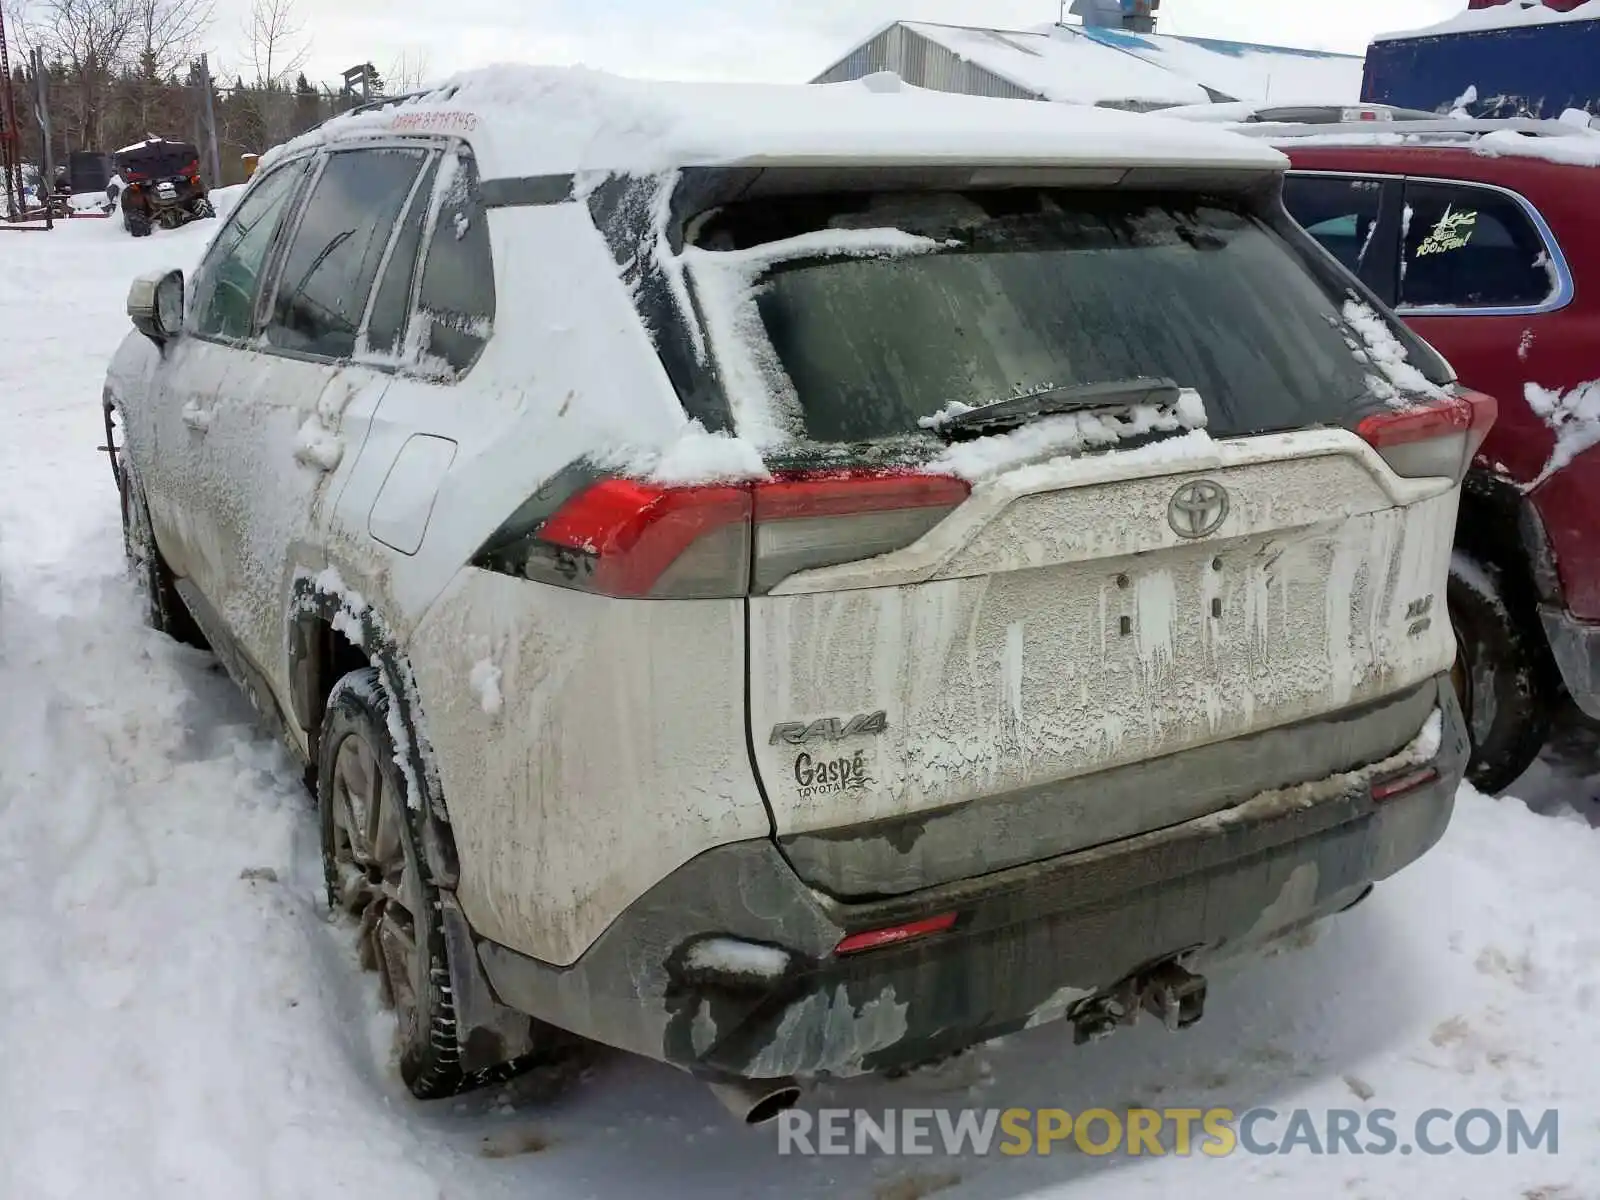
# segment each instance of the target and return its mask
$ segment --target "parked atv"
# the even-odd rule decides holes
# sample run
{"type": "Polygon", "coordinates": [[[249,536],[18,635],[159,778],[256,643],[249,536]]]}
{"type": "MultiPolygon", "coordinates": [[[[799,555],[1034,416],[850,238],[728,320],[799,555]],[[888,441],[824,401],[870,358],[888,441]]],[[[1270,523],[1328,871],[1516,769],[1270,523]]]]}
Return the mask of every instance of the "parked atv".
{"type": "Polygon", "coordinates": [[[148,236],[156,224],[166,229],[175,229],[193,220],[216,216],[200,176],[198,150],[189,143],[153,138],[119,151],[113,156],[114,169],[124,184],[120,194],[124,226],[134,237],[148,236]]]}

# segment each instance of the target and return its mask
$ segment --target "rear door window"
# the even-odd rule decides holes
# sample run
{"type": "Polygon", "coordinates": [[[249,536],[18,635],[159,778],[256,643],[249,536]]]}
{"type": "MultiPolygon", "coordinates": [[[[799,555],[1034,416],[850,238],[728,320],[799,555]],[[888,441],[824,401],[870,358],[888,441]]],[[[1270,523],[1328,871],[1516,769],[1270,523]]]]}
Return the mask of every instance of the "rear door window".
{"type": "MultiPolygon", "coordinates": [[[[1351,293],[1325,262],[1237,202],[1169,194],[1015,189],[997,192],[775,197],[727,207],[702,220],[693,270],[702,308],[754,309],[754,320],[736,310],[723,323],[751,347],[727,385],[744,389],[764,377],[778,421],[803,441],[849,443],[916,435],[926,419],[955,403],[976,406],[1043,389],[1162,376],[1201,393],[1212,433],[1221,437],[1349,423],[1372,405],[1366,372],[1341,313],[1351,293]],[[907,234],[928,239],[916,253],[901,250],[907,234]],[[881,232],[884,250],[869,248],[881,232]]],[[[1447,382],[1442,362],[1417,363],[1447,382]]]]}
{"type": "Polygon", "coordinates": [[[398,354],[410,314],[417,263],[427,226],[438,163],[436,158],[429,166],[415,189],[398,229],[382,279],[375,294],[367,326],[367,349],[372,354],[386,357],[398,354]]]}
{"type": "Polygon", "coordinates": [[[1289,213],[1320,244],[1354,274],[1364,279],[1391,303],[1395,237],[1392,223],[1383,220],[1387,187],[1383,180],[1351,176],[1291,174],[1286,181],[1284,197],[1289,213]]]}
{"type": "Polygon", "coordinates": [[[383,148],[332,152],[306,204],[304,215],[285,257],[264,337],[273,346],[321,358],[342,359],[351,357],[373,285],[396,222],[428,155],[421,149],[383,148]]]}
{"type": "Polygon", "coordinates": [[[461,153],[447,157],[441,166],[435,196],[436,217],[429,240],[406,349],[415,358],[424,374],[443,379],[455,379],[472,368],[491,335],[496,309],[494,265],[486,214],[480,198],[475,162],[469,154],[461,153]]]}
{"type": "Polygon", "coordinates": [[[1463,184],[1411,181],[1406,184],[1406,216],[1399,305],[1406,309],[1520,309],[1540,306],[1553,298],[1560,283],[1543,236],[1521,204],[1507,193],[1463,184]]]}

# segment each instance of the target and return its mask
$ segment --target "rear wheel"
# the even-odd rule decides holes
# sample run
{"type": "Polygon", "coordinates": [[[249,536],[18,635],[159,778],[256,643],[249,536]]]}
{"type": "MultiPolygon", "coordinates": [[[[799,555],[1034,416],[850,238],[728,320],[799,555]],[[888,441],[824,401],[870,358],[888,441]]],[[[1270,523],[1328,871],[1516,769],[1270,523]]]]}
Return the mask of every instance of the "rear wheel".
{"type": "Polygon", "coordinates": [[[317,785],[325,873],[330,906],[359,920],[359,951],[362,967],[377,972],[384,1000],[395,1012],[400,1071],[408,1087],[419,1099],[441,1098],[462,1090],[469,1082],[461,1068],[445,938],[439,914],[438,894],[425,859],[388,726],[388,700],[377,671],[369,668],[349,673],[336,684],[329,699],[320,739],[317,785]]]}
{"type": "Polygon", "coordinates": [[[192,216],[197,219],[205,219],[214,218],[216,214],[214,207],[208,198],[203,197],[194,202],[192,209],[192,216]]]}
{"type": "Polygon", "coordinates": [[[1550,730],[1552,689],[1549,668],[1533,624],[1517,620],[1507,599],[1501,571],[1459,551],[1453,556],[1448,589],[1448,605],[1457,643],[1457,656],[1451,675],[1473,745],[1467,778],[1480,790],[1492,794],[1505,790],[1533,764],[1545,743],[1550,730]]]}
{"type": "Polygon", "coordinates": [[[139,208],[130,208],[125,210],[124,221],[125,227],[132,236],[137,238],[150,236],[152,229],[151,220],[147,211],[139,208]]]}

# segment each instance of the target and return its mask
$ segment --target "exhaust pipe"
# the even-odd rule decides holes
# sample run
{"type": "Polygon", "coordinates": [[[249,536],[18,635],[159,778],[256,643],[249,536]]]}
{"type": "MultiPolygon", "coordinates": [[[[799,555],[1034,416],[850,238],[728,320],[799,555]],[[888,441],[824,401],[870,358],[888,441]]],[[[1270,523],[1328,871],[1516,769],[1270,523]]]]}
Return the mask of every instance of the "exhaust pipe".
{"type": "Polygon", "coordinates": [[[794,1106],[801,1096],[801,1087],[792,1079],[748,1080],[710,1084],[710,1090],[728,1111],[745,1124],[753,1126],[767,1123],[794,1106]]]}

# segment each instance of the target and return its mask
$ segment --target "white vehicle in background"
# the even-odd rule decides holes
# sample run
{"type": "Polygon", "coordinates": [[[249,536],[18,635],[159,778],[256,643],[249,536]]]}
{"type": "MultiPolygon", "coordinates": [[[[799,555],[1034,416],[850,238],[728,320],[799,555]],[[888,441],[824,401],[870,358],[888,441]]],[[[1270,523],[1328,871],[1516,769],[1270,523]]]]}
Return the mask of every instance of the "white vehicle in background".
{"type": "Polygon", "coordinates": [[[1112,112],[921,93],[878,80],[830,87],[690,86],[528,68],[472,73],[427,96],[334,122],[267,157],[189,282],[176,272],[137,280],[105,397],[128,538],[157,625],[212,646],[306,767],[319,795],[330,901],[360,920],[362,954],[397,1010],[400,1071],[418,1096],[440,1096],[556,1050],[562,1030],[671,1063],[707,1080],[748,1121],[775,1115],[808,1079],[901,1069],[1058,1018],[1087,1040],[1151,1012],[1178,1029],[1201,1016],[1208,966],[1352,905],[1443,834],[1466,757],[1443,600],[1461,477],[1493,414],[1283,212],[1281,154],[1234,135],[1112,112]]]}

